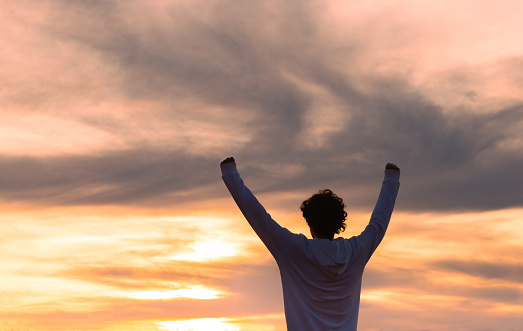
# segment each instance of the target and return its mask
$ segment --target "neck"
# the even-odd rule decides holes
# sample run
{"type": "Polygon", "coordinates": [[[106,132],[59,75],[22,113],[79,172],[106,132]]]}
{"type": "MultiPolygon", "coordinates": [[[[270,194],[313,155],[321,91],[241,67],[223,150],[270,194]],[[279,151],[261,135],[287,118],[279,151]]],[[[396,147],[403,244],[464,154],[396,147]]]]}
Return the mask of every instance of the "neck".
{"type": "Polygon", "coordinates": [[[322,239],[328,239],[332,241],[333,240],[333,236],[329,237],[320,236],[318,235],[311,229],[311,235],[313,239],[317,239],[315,238],[322,239]]]}

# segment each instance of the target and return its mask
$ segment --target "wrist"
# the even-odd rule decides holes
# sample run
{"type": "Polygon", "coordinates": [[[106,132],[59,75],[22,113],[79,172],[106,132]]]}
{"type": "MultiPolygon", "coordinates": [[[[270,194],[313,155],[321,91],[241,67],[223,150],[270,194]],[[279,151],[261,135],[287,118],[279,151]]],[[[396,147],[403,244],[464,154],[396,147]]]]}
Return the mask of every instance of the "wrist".
{"type": "Polygon", "coordinates": [[[385,176],[386,180],[387,178],[399,180],[400,176],[400,170],[392,169],[385,169],[385,176]]]}
{"type": "Polygon", "coordinates": [[[238,173],[236,166],[236,163],[232,162],[227,162],[229,163],[223,163],[220,165],[222,173],[223,176],[231,174],[238,173]]]}

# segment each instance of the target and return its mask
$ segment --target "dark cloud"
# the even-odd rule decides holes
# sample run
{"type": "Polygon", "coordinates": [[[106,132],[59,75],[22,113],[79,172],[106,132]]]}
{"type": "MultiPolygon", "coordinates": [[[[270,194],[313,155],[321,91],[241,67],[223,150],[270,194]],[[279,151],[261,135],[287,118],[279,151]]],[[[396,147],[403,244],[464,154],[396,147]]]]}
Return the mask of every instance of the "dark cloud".
{"type": "Polygon", "coordinates": [[[519,288],[518,284],[523,283],[523,266],[515,264],[490,262],[469,261],[447,260],[435,262],[432,266],[445,271],[461,273],[471,276],[482,278],[491,282],[479,287],[475,285],[455,287],[450,290],[443,288],[440,293],[446,293],[450,295],[453,293],[473,299],[476,298],[488,300],[492,302],[519,303],[523,300],[523,293],[519,288]]]}
{"type": "Polygon", "coordinates": [[[520,302],[523,298],[523,294],[518,285],[521,281],[521,267],[504,265],[493,263],[486,263],[478,266],[477,263],[464,261],[454,261],[450,260],[407,268],[396,267],[383,269],[370,267],[365,270],[363,281],[363,291],[379,289],[388,290],[401,289],[401,291],[422,291],[429,295],[441,295],[453,297],[459,296],[464,300],[485,300],[489,302],[520,302]],[[438,278],[433,272],[440,270],[458,272],[482,278],[504,280],[504,285],[497,282],[481,286],[474,283],[457,285],[438,278]],[[463,263],[457,267],[456,263],[463,263]]]}
{"type": "Polygon", "coordinates": [[[52,158],[6,157],[0,158],[0,180],[2,184],[0,190],[7,201],[24,201],[34,203],[67,204],[79,205],[92,204],[120,204],[141,203],[159,205],[154,200],[168,195],[172,203],[186,199],[196,191],[214,184],[218,181],[219,173],[214,160],[175,154],[171,155],[149,150],[134,150],[130,151],[118,151],[101,155],[56,157],[52,158]],[[215,168],[214,174],[207,170],[215,168]]]}
{"type": "MultiPolygon", "coordinates": [[[[411,210],[494,209],[521,206],[523,193],[518,185],[523,179],[519,166],[522,162],[520,126],[523,120],[522,106],[518,104],[484,113],[446,108],[432,100],[400,74],[359,73],[357,69],[364,59],[348,30],[345,38],[332,35],[323,17],[321,3],[296,1],[285,2],[267,1],[232,2],[224,0],[206,4],[173,3],[161,8],[119,1],[85,2],[54,1],[55,7],[64,8],[43,26],[52,38],[68,41],[114,65],[120,74],[119,92],[128,99],[154,100],[163,104],[158,116],[173,124],[188,117],[203,122],[215,117],[216,108],[227,109],[217,120],[225,132],[246,124],[253,140],[248,145],[228,152],[236,156],[244,176],[257,192],[305,191],[310,192],[327,187],[358,188],[358,195],[350,196],[353,207],[367,206],[374,201],[383,165],[390,160],[396,162],[403,169],[402,186],[398,207],[411,210]],[[319,148],[304,148],[299,144],[308,138],[305,115],[317,107],[318,93],[309,91],[305,86],[314,86],[336,102],[338,114],[347,115],[347,121],[320,112],[318,116],[331,116],[333,122],[342,121],[342,128],[328,135],[319,148]],[[297,174],[278,174],[278,167],[301,167],[297,174]],[[201,107],[191,109],[191,100],[197,100],[201,107]],[[238,117],[251,119],[239,122],[238,117]]],[[[4,200],[70,204],[147,204],[175,194],[180,202],[194,191],[203,192],[197,199],[215,195],[219,179],[216,156],[189,156],[148,146],[112,154],[56,157],[43,159],[5,156],[0,159],[0,191],[4,200]]],[[[77,117],[87,124],[108,131],[121,129],[122,124],[90,119],[83,114],[77,117]]],[[[147,118],[138,116],[134,121],[147,118]]]]}
{"type": "Polygon", "coordinates": [[[449,271],[461,273],[486,279],[501,279],[513,281],[519,283],[523,283],[523,265],[512,263],[494,262],[451,260],[442,260],[434,263],[434,266],[449,271]]]}

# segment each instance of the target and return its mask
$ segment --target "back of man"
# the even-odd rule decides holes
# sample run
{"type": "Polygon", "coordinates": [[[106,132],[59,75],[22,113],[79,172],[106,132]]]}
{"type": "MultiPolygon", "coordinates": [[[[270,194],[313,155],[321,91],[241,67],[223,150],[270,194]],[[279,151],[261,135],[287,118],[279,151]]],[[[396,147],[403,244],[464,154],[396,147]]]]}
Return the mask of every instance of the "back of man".
{"type": "Polygon", "coordinates": [[[355,331],[357,327],[362,276],[366,264],[385,234],[392,212],[399,187],[399,168],[387,168],[381,191],[369,224],[361,234],[349,239],[339,238],[333,239],[321,238],[307,239],[304,235],[292,233],[275,222],[244,184],[236,169],[234,159],[230,158],[221,163],[223,180],[243,214],[274,257],[279,267],[282,283],[286,319],[288,330],[294,331],[319,330],[338,330],[355,331]]]}
{"type": "Polygon", "coordinates": [[[305,239],[298,238],[294,244],[289,255],[282,255],[277,259],[280,271],[284,296],[287,325],[289,330],[356,330],[359,307],[359,301],[362,275],[365,263],[361,249],[358,249],[355,240],[349,240],[338,238],[331,241],[327,239],[305,239]]]}

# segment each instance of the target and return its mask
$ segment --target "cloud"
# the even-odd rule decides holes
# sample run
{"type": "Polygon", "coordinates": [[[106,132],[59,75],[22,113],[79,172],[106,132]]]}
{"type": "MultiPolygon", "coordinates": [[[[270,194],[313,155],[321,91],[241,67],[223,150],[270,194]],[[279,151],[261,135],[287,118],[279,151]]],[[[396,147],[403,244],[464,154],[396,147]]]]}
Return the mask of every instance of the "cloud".
{"type": "Polygon", "coordinates": [[[213,161],[197,157],[160,154],[145,150],[133,150],[131,151],[117,151],[107,155],[71,156],[51,158],[3,157],[1,161],[2,175],[2,190],[7,200],[22,201],[30,201],[55,204],[106,204],[131,203],[138,200],[148,200],[152,202],[161,195],[171,195],[169,199],[172,203],[179,203],[180,199],[189,199],[189,195],[205,187],[216,183],[218,170],[213,174],[208,171],[213,161]],[[201,168],[200,174],[196,172],[198,163],[201,168]]]}
{"type": "Polygon", "coordinates": [[[175,320],[179,319],[228,316],[246,320],[251,316],[267,314],[279,314],[283,307],[283,301],[278,271],[274,262],[266,264],[221,265],[183,262],[179,264],[174,263],[153,268],[113,267],[73,268],[55,276],[63,282],[78,281],[91,283],[97,286],[102,285],[107,288],[100,295],[93,297],[79,290],[63,300],[64,307],[57,309],[55,303],[41,303],[46,309],[39,311],[14,310],[5,317],[0,311],[0,319],[13,321],[13,326],[23,326],[20,321],[25,321],[26,325],[34,325],[50,327],[87,327],[99,329],[106,327],[139,321],[175,320]],[[115,290],[156,290],[163,291],[176,288],[176,284],[193,283],[197,280],[207,286],[226,291],[225,295],[209,300],[198,300],[181,298],[160,300],[141,300],[111,295],[115,290]]]}
{"type": "MultiPolygon", "coordinates": [[[[63,45],[63,51],[57,55],[71,66],[75,55],[96,65],[81,76],[67,75],[66,85],[90,76],[92,84],[84,86],[89,100],[84,109],[71,107],[67,116],[71,122],[100,134],[95,149],[84,147],[76,151],[77,156],[59,154],[47,158],[6,154],[1,159],[3,200],[67,204],[148,204],[175,195],[180,203],[189,192],[202,192],[200,199],[216,195],[216,165],[222,156],[235,155],[245,176],[260,193],[313,191],[325,187],[357,187],[359,196],[348,193],[355,208],[367,207],[375,197],[374,187],[384,162],[395,161],[404,171],[399,207],[411,210],[501,209],[521,205],[521,194],[516,184],[523,178],[516,165],[521,163],[521,100],[513,98],[480,112],[447,103],[423,86],[415,84],[413,77],[407,72],[374,70],[360,71],[368,65],[361,31],[349,25],[343,38],[328,22],[327,10],[318,2],[251,2],[233,5],[228,1],[205,3],[179,2],[175,3],[79,2],[52,1],[41,5],[42,13],[38,22],[24,17],[33,30],[39,27],[38,37],[63,45]],[[299,169],[294,173],[279,174],[278,168],[299,169]],[[112,113],[110,106],[116,104],[119,110],[112,113]],[[94,106],[97,97],[102,106],[94,106]]],[[[79,98],[55,88],[44,94],[47,116],[64,116],[56,101],[66,106],[74,104],[79,98]]],[[[518,81],[518,61],[502,60],[504,72],[511,72],[511,87],[518,81]]],[[[475,90],[466,74],[465,79],[452,81],[465,93],[475,90]]],[[[408,34],[398,39],[398,49],[409,46],[414,40],[408,34]]],[[[42,111],[42,99],[34,99],[35,111],[42,111]]],[[[39,81],[52,71],[33,76],[39,81]]],[[[21,107],[15,99],[9,99],[12,107],[21,107]]],[[[483,101],[478,89],[474,103],[483,101]]],[[[19,90],[25,86],[18,81],[14,86],[19,90]]],[[[28,131],[35,123],[25,124],[28,131]]],[[[378,38],[375,32],[368,37],[378,38]]]]}
{"type": "MultiPolygon", "coordinates": [[[[416,261],[422,266],[399,268],[381,268],[375,269],[372,267],[365,271],[363,286],[363,293],[371,293],[374,291],[381,291],[407,293],[419,293],[419,295],[432,296],[442,296],[442,301],[445,296],[449,300],[459,298],[463,301],[470,300],[481,300],[489,304],[496,303],[506,303],[521,304],[523,297],[523,293],[519,285],[520,280],[516,280],[511,277],[499,277],[498,280],[504,280],[504,282],[479,283],[471,279],[467,282],[457,283],[454,281],[445,281],[444,279],[452,279],[451,274],[447,273],[450,269],[444,266],[448,261],[442,261],[441,264],[437,263],[424,262],[416,261]],[[439,273],[444,270],[444,274],[439,273]]],[[[499,275],[503,270],[490,269],[491,272],[499,275]]],[[[498,265],[489,265],[494,269],[498,265]]],[[[471,262],[465,262],[466,266],[471,262]]],[[[477,276],[476,273],[471,276],[477,276]]]]}
{"type": "Polygon", "coordinates": [[[220,179],[219,162],[227,156],[235,156],[244,180],[282,224],[306,233],[307,229],[298,212],[299,203],[319,189],[331,188],[347,202],[352,223],[345,235],[363,229],[379,190],[384,163],[392,161],[402,167],[402,186],[388,235],[365,272],[360,329],[495,329],[520,327],[522,306],[519,221],[521,209],[498,210],[522,205],[522,165],[523,85],[520,3],[501,1],[495,8],[486,1],[465,1],[457,4],[404,1],[395,2],[263,1],[44,1],[20,1],[2,4],[0,70],[0,200],[2,204],[5,300],[8,310],[0,313],[3,326],[22,328],[37,326],[79,328],[154,329],[153,321],[186,318],[240,316],[241,320],[278,312],[283,323],[281,288],[277,268],[234,205],[220,179]],[[127,292],[175,290],[197,284],[228,293],[214,300],[137,300],[125,296],[127,292]],[[172,259],[206,251],[209,237],[237,247],[229,257],[229,246],[217,249],[199,262],[172,259]],[[476,258],[488,242],[489,249],[481,261],[476,258]]]}
{"type": "Polygon", "coordinates": [[[442,260],[434,263],[435,266],[449,271],[461,273],[476,277],[495,280],[495,279],[502,280],[500,279],[507,280],[519,283],[523,283],[523,266],[516,263],[508,263],[487,261],[455,260],[442,260]]]}

